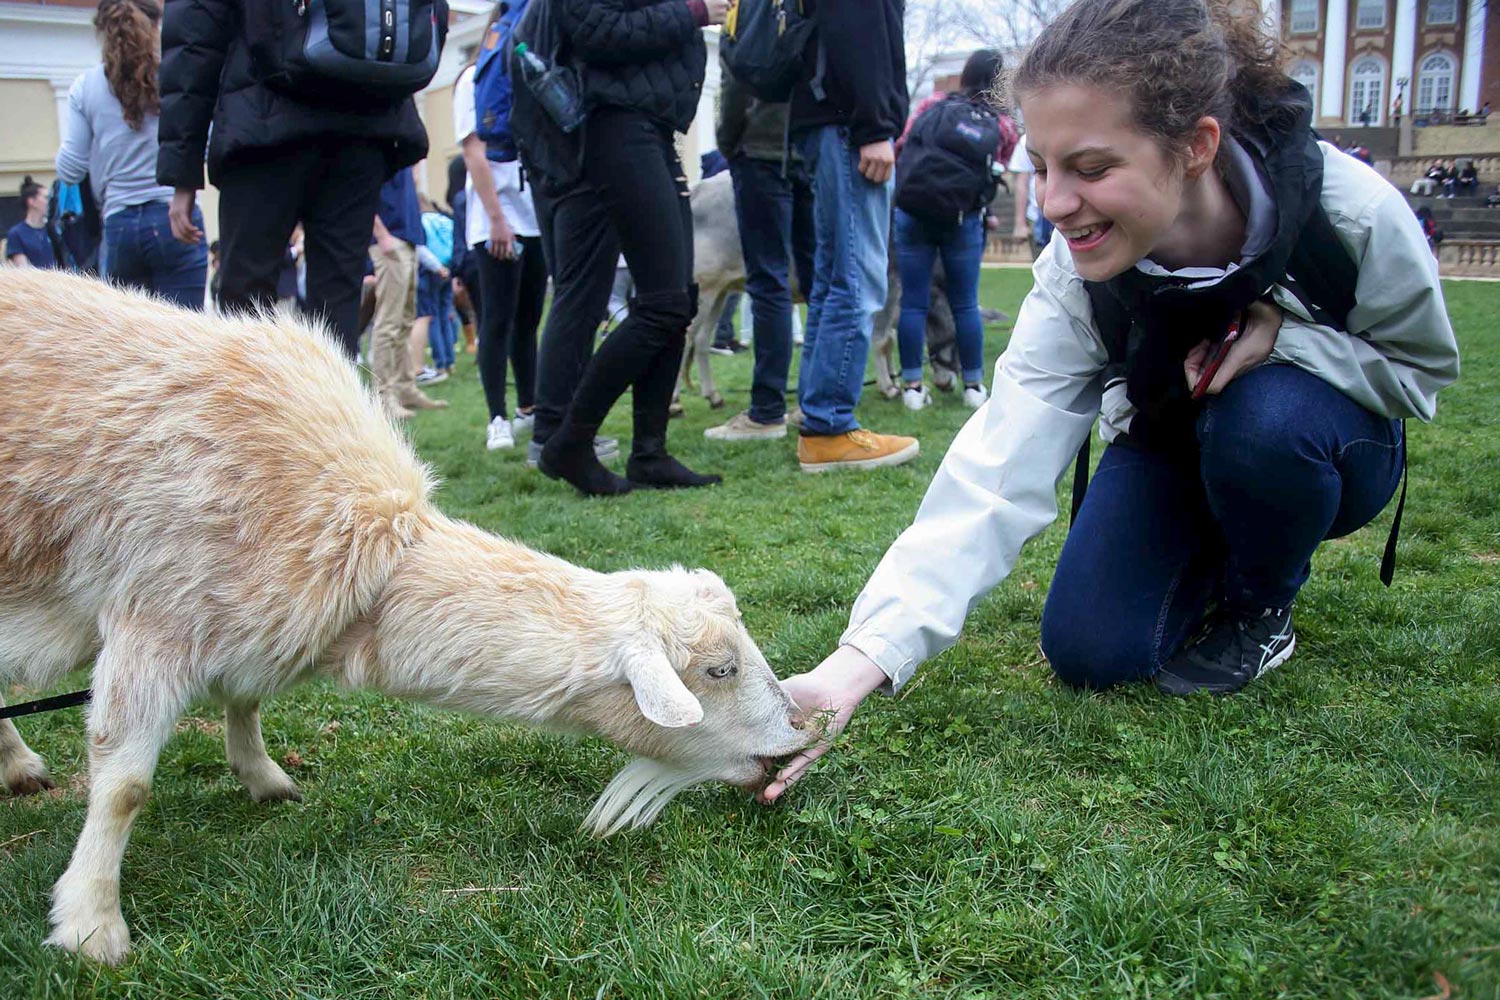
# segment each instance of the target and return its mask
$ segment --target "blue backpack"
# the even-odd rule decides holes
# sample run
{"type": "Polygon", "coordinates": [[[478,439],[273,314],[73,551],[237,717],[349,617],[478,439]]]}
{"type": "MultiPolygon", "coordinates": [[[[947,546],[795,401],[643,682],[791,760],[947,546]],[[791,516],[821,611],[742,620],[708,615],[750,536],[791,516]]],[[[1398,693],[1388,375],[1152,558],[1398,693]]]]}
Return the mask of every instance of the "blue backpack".
{"type": "Polygon", "coordinates": [[[500,16],[484,37],[476,64],[474,83],[476,119],[476,135],[486,143],[488,159],[499,162],[508,162],[517,159],[517,151],[511,124],[513,101],[512,79],[509,70],[509,53],[514,47],[515,30],[530,0],[510,0],[502,6],[500,16]]]}

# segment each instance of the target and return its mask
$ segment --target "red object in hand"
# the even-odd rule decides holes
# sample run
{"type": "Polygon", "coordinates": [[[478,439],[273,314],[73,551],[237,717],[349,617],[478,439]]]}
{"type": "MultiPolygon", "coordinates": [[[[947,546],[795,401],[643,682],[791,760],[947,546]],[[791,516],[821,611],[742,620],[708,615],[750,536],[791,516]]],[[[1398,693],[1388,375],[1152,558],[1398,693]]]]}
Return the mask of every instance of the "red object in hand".
{"type": "Polygon", "coordinates": [[[1240,332],[1240,322],[1238,319],[1231,322],[1225,337],[1212,347],[1212,352],[1207,360],[1191,393],[1191,399],[1198,400],[1204,395],[1224,362],[1231,347],[1238,339],[1240,332]]]}

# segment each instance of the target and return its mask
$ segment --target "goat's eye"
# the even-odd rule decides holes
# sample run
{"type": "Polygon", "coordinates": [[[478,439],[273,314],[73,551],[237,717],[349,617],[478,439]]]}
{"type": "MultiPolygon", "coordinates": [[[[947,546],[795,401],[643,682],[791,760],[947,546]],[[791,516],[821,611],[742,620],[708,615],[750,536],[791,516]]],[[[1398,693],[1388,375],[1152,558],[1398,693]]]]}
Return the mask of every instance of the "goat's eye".
{"type": "Polygon", "coordinates": [[[708,668],[706,672],[709,677],[715,679],[722,679],[737,674],[737,666],[732,662],[726,662],[708,668]]]}

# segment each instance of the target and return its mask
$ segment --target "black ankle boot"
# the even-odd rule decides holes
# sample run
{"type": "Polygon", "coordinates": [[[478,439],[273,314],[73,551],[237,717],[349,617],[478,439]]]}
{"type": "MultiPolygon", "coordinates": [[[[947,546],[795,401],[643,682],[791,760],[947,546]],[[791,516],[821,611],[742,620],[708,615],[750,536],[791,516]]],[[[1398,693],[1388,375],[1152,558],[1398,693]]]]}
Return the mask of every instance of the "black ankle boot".
{"type": "Polygon", "coordinates": [[[585,496],[608,496],[625,494],[632,490],[632,482],[616,475],[601,464],[590,441],[576,443],[564,441],[560,436],[554,436],[543,447],[538,460],[538,469],[550,478],[565,480],[585,496]]]}
{"type": "Polygon", "coordinates": [[[663,450],[650,454],[638,454],[633,452],[628,461],[626,469],[628,480],[634,487],[662,489],[691,488],[717,485],[722,482],[722,477],[718,475],[695,473],[663,450]]]}

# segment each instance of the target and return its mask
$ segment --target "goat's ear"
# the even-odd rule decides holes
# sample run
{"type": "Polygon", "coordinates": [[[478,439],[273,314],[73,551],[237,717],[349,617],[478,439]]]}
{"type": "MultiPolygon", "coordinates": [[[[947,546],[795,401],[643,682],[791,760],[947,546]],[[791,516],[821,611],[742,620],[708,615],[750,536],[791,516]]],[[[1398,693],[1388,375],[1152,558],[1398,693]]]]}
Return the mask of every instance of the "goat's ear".
{"type": "Polygon", "coordinates": [[[698,700],[687,688],[658,643],[643,639],[631,643],[617,653],[620,669],[632,688],[637,705],[648,720],[663,727],[677,728],[697,725],[703,718],[703,709],[698,700]]]}

